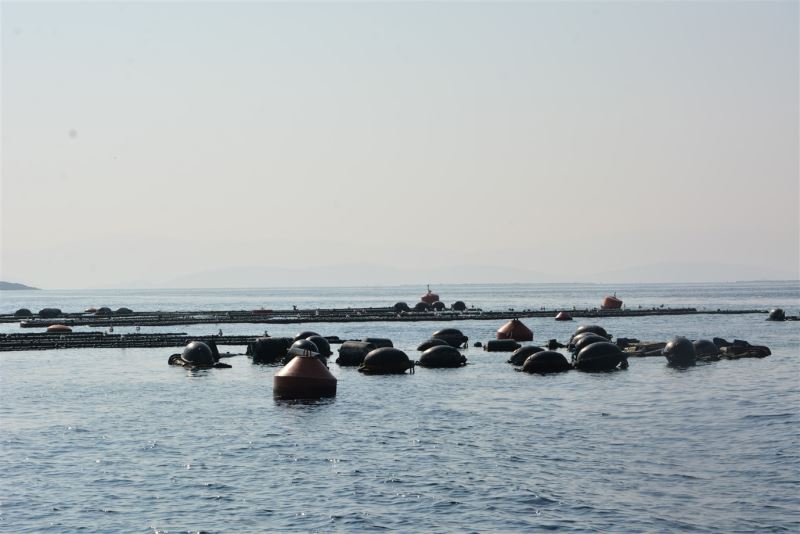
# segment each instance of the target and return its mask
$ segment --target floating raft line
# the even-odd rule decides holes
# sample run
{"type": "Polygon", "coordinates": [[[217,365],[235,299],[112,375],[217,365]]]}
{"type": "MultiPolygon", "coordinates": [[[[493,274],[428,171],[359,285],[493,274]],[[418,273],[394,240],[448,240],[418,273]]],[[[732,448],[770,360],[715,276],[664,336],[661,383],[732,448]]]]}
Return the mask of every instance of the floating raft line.
{"type": "MultiPolygon", "coordinates": [[[[191,341],[215,342],[219,346],[246,346],[261,336],[254,335],[201,335],[191,336],[184,333],[148,333],[126,334],[111,334],[100,332],[75,332],[71,333],[26,333],[0,334],[0,352],[17,351],[87,348],[146,348],[169,347],[183,347],[191,341]]],[[[326,337],[330,344],[344,343],[337,336],[326,337]]]]}
{"type": "MultiPolygon", "coordinates": [[[[56,324],[71,326],[110,327],[141,326],[169,326],[199,324],[278,324],[376,322],[413,322],[426,321],[503,320],[544,317],[551,318],[562,308],[549,310],[495,311],[469,310],[461,312],[452,311],[434,312],[397,312],[392,308],[360,308],[349,309],[280,310],[268,313],[260,311],[137,312],[129,314],[110,316],[99,316],[82,313],[64,314],[55,318],[35,318],[21,319],[10,314],[0,315],[0,323],[19,322],[22,328],[44,328],[56,324]]],[[[767,310],[699,310],[695,308],[652,308],[646,309],[605,310],[601,309],[568,310],[570,315],[576,318],[596,318],[712,314],[730,315],[739,314],[768,314],[767,310]]]]}

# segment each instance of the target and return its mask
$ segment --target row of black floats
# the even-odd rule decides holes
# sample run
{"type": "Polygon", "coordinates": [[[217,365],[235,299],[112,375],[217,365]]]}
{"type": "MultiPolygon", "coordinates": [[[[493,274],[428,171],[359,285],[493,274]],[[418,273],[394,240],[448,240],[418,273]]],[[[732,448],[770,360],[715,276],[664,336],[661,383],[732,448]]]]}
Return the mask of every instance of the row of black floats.
{"type": "MultiPolygon", "coordinates": [[[[571,362],[560,352],[533,345],[520,346],[512,354],[508,362],[516,366],[522,366],[521,371],[529,373],[542,374],[554,373],[567,371],[574,368],[583,371],[591,372],[608,371],[627,368],[627,355],[615,344],[611,342],[611,337],[602,326],[594,325],[585,325],[578,328],[571,337],[566,347],[572,353],[571,362]]],[[[520,330],[518,326],[514,325],[516,330],[520,330]]]]}

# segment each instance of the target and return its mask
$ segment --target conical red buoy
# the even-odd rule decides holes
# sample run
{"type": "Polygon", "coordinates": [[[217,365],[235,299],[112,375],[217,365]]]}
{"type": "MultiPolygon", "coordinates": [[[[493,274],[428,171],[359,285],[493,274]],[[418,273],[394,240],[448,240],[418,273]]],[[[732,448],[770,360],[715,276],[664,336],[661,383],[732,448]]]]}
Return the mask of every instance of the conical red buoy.
{"type": "Polygon", "coordinates": [[[518,319],[513,319],[497,330],[496,339],[509,339],[517,341],[533,341],[533,332],[518,319]]]}
{"type": "Polygon", "coordinates": [[[50,333],[71,333],[72,329],[66,325],[58,324],[48,326],[46,331],[50,333]]]}
{"type": "Polygon", "coordinates": [[[559,311],[555,317],[556,322],[557,321],[569,321],[573,319],[569,314],[563,311],[559,311]]]}
{"type": "Polygon", "coordinates": [[[311,353],[295,356],[291,361],[274,375],[274,397],[288,399],[311,399],[335,396],[336,392],[337,380],[317,357],[311,353]]]}

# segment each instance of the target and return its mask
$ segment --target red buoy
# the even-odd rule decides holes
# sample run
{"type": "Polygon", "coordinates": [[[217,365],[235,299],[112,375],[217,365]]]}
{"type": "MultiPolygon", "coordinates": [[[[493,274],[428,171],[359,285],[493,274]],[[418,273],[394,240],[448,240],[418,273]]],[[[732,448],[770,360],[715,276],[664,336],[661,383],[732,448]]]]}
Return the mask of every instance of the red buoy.
{"type": "Polygon", "coordinates": [[[559,311],[555,317],[556,322],[557,321],[568,321],[573,320],[572,316],[567,313],[563,311],[559,311]]]}
{"type": "Polygon", "coordinates": [[[54,324],[56,325],[51,325],[47,327],[47,332],[52,333],[71,333],[72,329],[66,325],[58,324],[54,324]]]}
{"type": "Polygon", "coordinates": [[[317,357],[314,353],[307,352],[306,354],[295,356],[291,361],[274,375],[274,388],[273,392],[275,397],[285,399],[312,399],[335,396],[336,392],[337,380],[317,357]]]}
{"type": "Polygon", "coordinates": [[[435,293],[434,293],[430,290],[430,286],[428,284],[428,289],[426,294],[421,297],[421,301],[428,304],[432,304],[435,302],[439,301],[439,295],[435,293]]]}
{"type": "Polygon", "coordinates": [[[623,303],[622,300],[616,297],[616,293],[612,296],[606,296],[603,300],[601,307],[601,309],[620,309],[623,303]]]}
{"type": "Polygon", "coordinates": [[[517,341],[533,341],[533,332],[518,319],[513,319],[497,330],[496,335],[497,339],[509,339],[517,341]]]}

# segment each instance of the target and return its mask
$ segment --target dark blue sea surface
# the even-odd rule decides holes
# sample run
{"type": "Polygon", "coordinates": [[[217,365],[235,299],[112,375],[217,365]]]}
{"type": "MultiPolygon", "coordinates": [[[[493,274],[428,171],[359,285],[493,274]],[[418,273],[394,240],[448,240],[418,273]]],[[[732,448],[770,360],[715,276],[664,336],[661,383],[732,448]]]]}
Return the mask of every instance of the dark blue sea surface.
{"type": "MultiPolygon", "coordinates": [[[[593,374],[574,371],[554,376],[534,376],[515,372],[506,353],[488,353],[470,345],[491,338],[500,324],[490,321],[289,325],[200,325],[164,327],[170,331],[208,333],[292,335],[307,328],[343,338],[388,337],[415,359],[415,346],[441,326],[458,327],[470,338],[467,367],[394,376],[366,376],[331,362],[331,371],[339,380],[335,399],[313,402],[274,401],[271,382],[278,366],[255,365],[245,355],[227,359],[234,368],[194,371],[167,366],[167,356],[178,349],[103,349],[0,353],[0,531],[189,532],[349,532],[391,530],[403,532],[655,531],[796,532],[800,530],[800,322],[768,323],[763,315],[702,315],[604,319],[600,323],[616,336],[662,341],[672,336],[740,338],[772,348],[768,358],[714,362],[682,370],[670,368],[662,357],[632,359],[627,371],[593,374]]],[[[53,306],[74,312],[90,305],[128,306],[134,309],[232,309],[388,305],[398,300],[416,302],[420,289],[395,287],[276,290],[178,290],[137,292],[3,292],[2,311],[53,306]]],[[[686,305],[711,308],[785,308],[790,315],[800,312],[800,287],[796,282],[706,285],[629,285],[615,288],[629,306],[686,305]]],[[[463,300],[484,309],[595,306],[611,288],[591,285],[436,286],[444,301],[463,300]]],[[[535,343],[566,338],[582,321],[567,324],[543,318],[524,320],[535,331],[535,343]]],[[[18,325],[5,325],[3,331],[19,331],[18,325]]]]}

